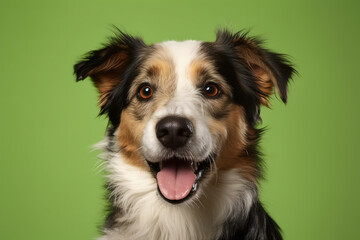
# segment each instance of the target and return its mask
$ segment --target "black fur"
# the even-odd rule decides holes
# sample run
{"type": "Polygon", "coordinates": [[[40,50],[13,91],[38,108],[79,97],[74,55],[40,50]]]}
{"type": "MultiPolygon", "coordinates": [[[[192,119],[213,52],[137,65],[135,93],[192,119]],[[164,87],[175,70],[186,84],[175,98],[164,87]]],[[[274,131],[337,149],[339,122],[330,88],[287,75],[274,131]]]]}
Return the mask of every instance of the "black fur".
{"type": "Polygon", "coordinates": [[[252,75],[248,70],[241,65],[234,50],[232,46],[218,41],[213,42],[215,43],[209,43],[205,42],[202,46],[202,50],[206,53],[215,64],[220,75],[222,75],[228,83],[232,88],[233,97],[233,101],[237,104],[244,106],[248,122],[254,125],[257,121],[258,117],[258,113],[260,102],[259,93],[252,75]]]}
{"type": "Polygon", "coordinates": [[[267,213],[262,206],[258,199],[253,204],[247,217],[245,221],[244,221],[242,216],[239,216],[230,220],[225,223],[223,235],[218,240],[282,240],[282,238],[279,226],[275,222],[267,213]]]}
{"type": "Polygon", "coordinates": [[[226,30],[219,30],[217,33],[217,41],[221,42],[234,47],[234,48],[247,45],[248,47],[260,57],[267,67],[271,70],[274,75],[276,79],[276,84],[278,87],[279,93],[283,102],[286,103],[287,99],[287,89],[288,83],[294,73],[297,73],[292,64],[288,59],[288,56],[284,54],[281,54],[270,51],[262,46],[263,42],[261,39],[254,37],[249,37],[247,31],[241,31],[234,34],[226,30]]]}
{"type": "MultiPolygon", "coordinates": [[[[261,155],[258,149],[258,142],[263,130],[258,130],[254,128],[260,119],[260,98],[263,94],[256,84],[255,77],[249,69],[245,65],[235,48],[240,44],[250,41],[256,46],[256,52],[272,72],[275,77],[281,99],[286,103],[287,99],[287,88],[288,82],[295,70],[284,55],[271,52],[261,47],[261,41],[255,38],[248,38],[246,33],[240,32],[233,34],[225,30],[223,31],[218,31],[216,41],[212,43],[203,43],[203,50],[209,55],[211,60],[215,63],[217,70],[225,79],[232,88],[234,102],[244,107],[246,115],[247,121],[253,128],[254,132],[254,136],[247,136],[252,143],[239,157],[247,156],[257,162],[257,179],[261,178],[261,155]]],[[[281,232],[279,227],[275,222],[267,213],[257,198],[253,203],[249,213],[245,218],[241,214],[232,218],[225,223],[223,234],[220,238],[222,240],[282,240],[281,232]]]]}
{"type": "Polygon", "coordinates": [[[271,52],[261,47],[262,41],[256,38],[247,37],[247,32],[238,32],[233,34],[226,30],[218,30],[215,42],[206,42],[202,44],[202,49],[210,58],[214,62],[218,72],[223,76],[232,88],[233,94],[233,101],[238,104],[243,106],[245,110],[248,123],[250,123],[253,127],[260,119],[260,98],[263,94],[257,85],[254,76],[241,59],[236,49],[240,44],[247,44],[252,43],[251,46],[261,58],[267,67],[269,67],[276,78],[280,96],[285,104],[287,100],[287,86],[292,74],[296,72],[289,61],[287,59],[285,55],[271,52]]]}
{"type": "Polygon", "coordinates": [[[90,71],[100,66],[110,60],[110,58],[117,54],[122,53],[126,58],[122,60],[127,63],[120,69],[112,69],[106,72],[97,72],[90,76],[94,82],[100,81],[102,74],[110,74],[119,79],[119,83],[109,94],[108,100],[106,102],[101,108],[100,115],[107,113],[110,121],[113,126],[118,126],[120,122],[120,116],[121,112],[128,104],[128,91],[132,81],[135,79],[139,72],[139,70],[148,47],[140,38],[135,38],[122,32],[119,29],[116,37],[110,39],[110,43],[100,50],[92,51],[87,54],[82,61],[78,62],[74,67],[74,71],[77,77],[77,81],[83,80],[88,76],[90,71]]]}
{"type": "MultiPolygon", "coordinates": [[[[231,87],[233,96],[232,101],[244,107],[247,121],[252,131],[247,137],[250,144],[243,152],[239,153],[238,158],[249,158],[256,162],[257,169],[254,177],[261,178],[261,155],[258,149],[258,143],[262,130],[255,129],[260,117],[260,101],[263,94],[259,87],[253,74],[237,51],[237,47],[251,43],[249,47],[256,52],[275,77],[279,93],[283,102],[287,102],[287,83],[295,71],[284,55],[271,52],[261,47],[261,40],[247,37],[246,33],[240,32],[233,34],[225,30],[218,32],[216,42],[204,42],[201,49],[214,64],[218,73],[222,75],[231,87]]],[[[119,83],[110,91],[107,99],[101,110],[100,114],[108,114],[111,125],[108,129],[108,135],[110,139],[109,152],[114,151],[112,144],[116,141],[113,134],[120,122],[121,111],[129,104],[128,92],[132,82],[138,75],[141,66],[151,48],[138,38],[134,38],[119,31],[116,37],[111,39],[110,43],[100,50],[90,52],[85,58],[73,67],[78,81],[90,76],[94,82],[100,81],[103,73],[119,79],[119,83]],[[106,72],[91,72],[111,60],[112,56],[120,53],[127,58],[123,59],[125,63],[121,69],[111,69],[106,72]]],[[[266,212],[256,197],[247,216],[241,212],[237,213],[224,223],[223,233],[219,240],[282,240],[280,229],[274,221],[266,212]]],[[[110,213],[104,227],[109,228],[116,227],[116,217],[122,213],[121,209],[110,206],[110,213]]],[[[227,113],[225,112],[215,117],[222,118],[227,113]]],[[[258,190],[254,186],[255,196],[258,190]]],[[[106,186],[110,191],[113,186],[106,186]]]]}
{"type": "MultiPolygon", "coordinates": [[[[257,86],[253,74],[244,66],[235,49],[238,45],[248,41],[251,41],[258,46],[256,49],[257,53],[271,70],[276,78],[280,96],[284,103],[287,101],[287,88],[288,82],[295,70],[294,69],[284,55],[271,52],[261,47],[261,40],[247,37],[247,33],[240,32],[233,34],[226,30],[219,30],[215,42],[206,42],[202,44],[202,49],[210,58],[215,64],[219,73],[227,80],[233,91],[233,101],[238,104],[244,106],[246,114],[247,120],[253,127],[260,119],[260,97],[262,93],[257,86]]],[[[108,113],[109,118],[113,126],[118,126],[121,112],[128,105],[128,97],[127,92],[133,79],[138,75],[141,64],[146,56],[146,53],[149,48],[140,38],[135,38],[118,30],[116,37],[112,38],[107,46],[99,50],[89,52],[82,61],[78,62],[74,67],[74,71],[77,77],[77,81],[85,79],[91,70],[107,62],[111,57],[120,52],[125,52],[127,56],[127,63],[123,69],[115,69],[110,73],[115,75],[121,80],[118,85],[111,92],[107,102],[102,107],[100,114],[108,113]]],[[[95,82],[102,73],[100,72],[92,77],[95,82]]]]}

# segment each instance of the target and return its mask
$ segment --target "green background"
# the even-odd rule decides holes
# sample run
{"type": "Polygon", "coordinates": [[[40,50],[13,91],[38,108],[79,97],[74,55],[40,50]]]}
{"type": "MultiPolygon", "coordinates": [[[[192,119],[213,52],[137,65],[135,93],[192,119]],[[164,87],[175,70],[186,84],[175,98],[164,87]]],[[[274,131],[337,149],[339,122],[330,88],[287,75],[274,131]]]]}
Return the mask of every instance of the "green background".
{"type": "Polygon", "coordinates": [[[316,239],[360,239],[359,227],[360,205],[360,163],[359,129],[360,113],[358,96],[360,85],[359,62],[360,56],[359,1],[173,1],[152,0],[148,1],[98,1],[92,0],[74,1],[16,1],[2,0],[0,4],[0,115],[0,239],[68,240],[93,239],[99,235],[98,228],[104,220],[105,205],[102,174],[97,167],[97,152],[91,151],[91,145],[102,139],[107,121],[103,118],[97,118],[97,94],[90,81],[76,83],[72,71],[73,64],[86,52],[100,47],[112,33],[112,24],[132,34],[142,36],[147,44],[170,39],[182,40],[187,39],[214,40],[216,27],[227,27],[235,31],[249,27],[253,35],[259,35],[267,39],[266,47],[291,55],[300,74],[291,84],[288,105],[283,105],[278,97],[273,97],[272,110],[262,109],[263,126],[269,126],[262,142],[266,163],[266,179],[261,186],[261,198],[270,213],[283,229],[285,239],[293,240],[316,239]]]}

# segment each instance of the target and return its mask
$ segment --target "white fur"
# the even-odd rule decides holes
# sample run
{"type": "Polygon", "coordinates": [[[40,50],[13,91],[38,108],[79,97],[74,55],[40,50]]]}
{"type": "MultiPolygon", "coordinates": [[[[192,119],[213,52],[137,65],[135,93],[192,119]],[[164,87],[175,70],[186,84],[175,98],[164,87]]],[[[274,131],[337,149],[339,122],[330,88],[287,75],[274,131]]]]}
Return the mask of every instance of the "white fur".
{"type": "MultiPolygon", "coordinates": [[[[106,168],[110,185],[113,190],[110,195],[114,206],[122,209],[121,216],[117,217],[115,227],[104,230],[105,235],[98,240],[117,240],[121,239],[128,240],[209,240],[216,239],[221,235],[224,222],[236,214],[246,215],[251,206],[255,192],[252,183],[245,180],[237,170],[232,170],[216,172],[215,165],[207,177],[202,179],[198,189],[191,199],[179,204],[171,204],[164,200],[158,193],[156,180],[151,172],[128,164],[123,158],[120,151],[116,148],[116,144],[105,141],[98,146],[107,149],[111,144],[113,149],[104,156],[107,162],[106,168]]],[[[172,156],[185,157],[194,161],[203,161],[212,153],[218,153],[221,140],[218,135],[212,135],[209,129],[208,122],[210,117],[203,108],[203,99],[189,78],[189,68],[191,64],[199,55],[200,42],[195,41],[175,42],[171,41],[158,45],[167,52],[174,64],[176,77],[176,88],[175,95],[162,107],[151,116],[145,127],[142,139],[141,153],[147,161],[157,162],[172,156]],[[191,120],[195,129],[194,134],[185,147],[174,152],[164,148],[157,139],[155,132],[156,123],[167,115],[178,115],[183,116],[191,120]]]]}
{"type": "Polygon", "coordinates": [[[207,240],[216,239],[221,234],[223,222],[230,217],[235,212],[242,212],[245,216],[248,210],[251,206],[253,195],[253,190],[249,184],[234,170],[219,172],[216,184],[208,184],[204,183],[197,193],[196,199],[188,203],[174,205],[167,202],[158,194],[156,180],[149,172],[127,164],[123,159],[120,154],[113,154],[109,153],[106,157],[108,162],[106,170],[109,174],[108,177],[110,183],[114,190],[111,194],[114,199],[114,206],[121,208],[123,211],[122,216],[118,217],[117,222],[120,228],[108,229],[104,230],[105,235],[99,238],[99,240],[117,240],[121,239],[130,240],[164,240],[168,239],[175,240],[193,239],[200,240],[207,240]]]}
{"type": "Polygon", "coordinates": [[[198,92],[197,88],[193,84],[190,79],[189,72],[191,63],[199,57],[200,41],[189,40],[182,42],[171,41],[158,44],[167,53],[175,67],[176,81],[176,87],[175,96],[163,107],[156,111],[146,125],[143,137],[142,146],[142,153],[148,161],[158,162],[173,155],[180,157],[185,157],[194,161],[203,161],[212,153],[217,153],[219,149],[215,148],[219,145],[220,140],[212,136],[207,125],[207,116],[203,109],[203,100],[198,92]],[[156,123],[162,118],[171,115],[178,115],[191,119],[195,129],[195,135],[189,141],[185,148],[177,150],[177,152],[170,152],[162,146],[156,137],[155,128],[156,123]]]}

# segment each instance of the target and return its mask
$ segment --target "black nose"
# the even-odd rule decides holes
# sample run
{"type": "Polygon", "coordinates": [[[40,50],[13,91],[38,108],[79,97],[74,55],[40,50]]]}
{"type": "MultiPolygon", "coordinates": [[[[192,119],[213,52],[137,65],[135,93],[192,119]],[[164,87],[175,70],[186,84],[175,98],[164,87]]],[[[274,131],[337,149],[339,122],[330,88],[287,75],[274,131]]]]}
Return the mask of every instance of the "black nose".
{"type": "Polygon", "coordinates": [[[156,135],[160,142],[167,148],[176,149],[185,145],[193,133],[193,126],[191,122],[187,119],[182,117],[176,116],[169,116],[162,119],[157,123],[156,128],[156,135]]]}

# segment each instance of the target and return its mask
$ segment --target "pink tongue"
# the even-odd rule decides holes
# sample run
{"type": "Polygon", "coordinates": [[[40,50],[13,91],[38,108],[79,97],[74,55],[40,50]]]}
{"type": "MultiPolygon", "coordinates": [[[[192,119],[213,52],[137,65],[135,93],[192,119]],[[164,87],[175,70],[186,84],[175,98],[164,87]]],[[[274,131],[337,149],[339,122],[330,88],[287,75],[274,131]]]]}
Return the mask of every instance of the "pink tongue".
{"type": "Polygon", "coordinates": [[[191,167],[191,163],[190,162],[177,159],[171,159],[163,163],[163,167],[157,174],[157,179],[159,188],[161,192],[164,197],[170,200],[180,200],[186,197],[190,192],[195,181],[196,177],[191,167]]]}

